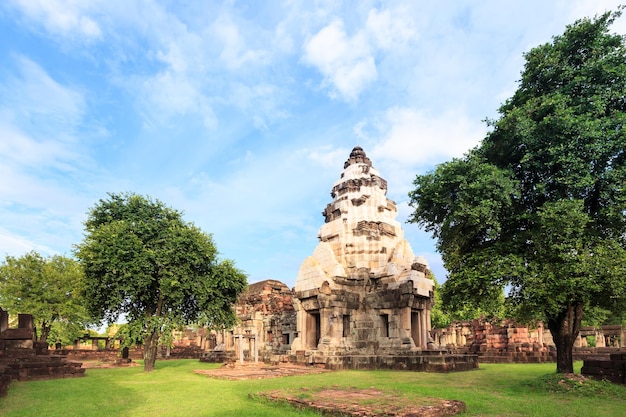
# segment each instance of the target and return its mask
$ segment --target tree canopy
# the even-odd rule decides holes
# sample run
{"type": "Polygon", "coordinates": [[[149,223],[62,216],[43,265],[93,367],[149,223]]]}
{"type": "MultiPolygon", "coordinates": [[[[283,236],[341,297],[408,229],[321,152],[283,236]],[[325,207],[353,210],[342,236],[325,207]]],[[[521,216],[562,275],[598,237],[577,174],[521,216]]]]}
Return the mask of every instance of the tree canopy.
{"type": "Polygon", "coordinates": [[[125,315],[130,331],[142,335],[144,350],[144,370],[153,370],[160,336],[176,327],[192,323],[200,323],[212,326],[232,326],[236,318],[232,308],[238,296],[246,287],[246,276],[229,260],[220,260],[212,237],[192,224],[183,221],[181,213],[166,206],[160,201],[130,193],[110,194],[108,199],[99,201],[91,210],[85,223],[86,233],[84,240],[76,249],[76,255],[82,261],[86,278],[86,293],[92,315],[112,323],[121,315],[125,315]]]}
{"type": "Polygon", "coordinates": [[[19,257],[8,256],[0,266],[0,305],[8,310],[10,314],[32,314],[35,336],[41,342],[52,342],[61,341],[66,343],[81,335],[85,327],[90,324],[84,304],[83,292],[84,278],[82,268],[76,260],[60,255],[45,258],[33,251],[19,257]],[[61,339],[60,334],[66,335],[61,339]]]}
{"type": "Polygon", "coordinates": [[[492,129],[480,145],[461,158],[440,165],[432,172],[416,177],[414,190],[409,194],[414,211],[410,220],[421,225],[435,237],[449,275],[443,286],[443,300],[455,309],[468,303],[489,309],[506,288],[510,310],[516,318],[545,320],[557,347],[557,371],[573,372],[572,349],[585,309],[600,307],[611,310],[623,309],[626,292],[626,143],[626,50],[623,36],[610,33],[609,27],[620,14],[620,10],[590,19],[582,19],[567,27],[563,34],[525,54],[526,61],[517,92],[499,108],[500,119],[488,122],[492,129]]]}

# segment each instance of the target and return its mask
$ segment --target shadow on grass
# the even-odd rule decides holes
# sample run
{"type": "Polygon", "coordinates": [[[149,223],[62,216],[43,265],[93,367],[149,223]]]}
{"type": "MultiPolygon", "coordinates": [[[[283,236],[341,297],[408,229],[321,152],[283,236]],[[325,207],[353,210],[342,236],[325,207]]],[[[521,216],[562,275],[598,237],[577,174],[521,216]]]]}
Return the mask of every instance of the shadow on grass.
{"type": "MultiPolygon", "coordinates": [[[[173,359],[158,359],[155,363],[155,370],[172,369],[174,369],[188,366],[187,362],[179,360],[173,359]]],[[[143,368],[143,363],[142,365],[142,370],[143,368]]],[[[198,363],[200,363],[199,360],[198,363]]]]}
{"type": "Polygon", "coordinates": [[[556,373],[549,373],[539,377],[525,380],[515,381],[510,384],[511,389],[542,394],[560,394],[564,396],[572,395],[576,396],[593,397],[610,398],[626,400],[626,386],[619,385],[605,380],[601,381],[584,377],[579,374],[567,375],[556,373]]]}

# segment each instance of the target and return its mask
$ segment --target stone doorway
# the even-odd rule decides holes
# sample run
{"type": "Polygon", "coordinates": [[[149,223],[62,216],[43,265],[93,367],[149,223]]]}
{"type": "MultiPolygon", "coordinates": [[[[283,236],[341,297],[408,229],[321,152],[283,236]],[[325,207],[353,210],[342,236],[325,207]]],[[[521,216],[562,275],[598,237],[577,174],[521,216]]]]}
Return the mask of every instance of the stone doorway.
{"type": "Polygon", "coordinates": [[[317,349],[318,344],[321,337],[321,320],[319,310],[307,312],[306,322],[306,345],[308,349],[317,349]]]}
{"type": "Polygon", "coordinates": [[[411,313],[411,335],[415,346],[420,347],[422,346],[421,335],[421,328],[420,324],[421,320],[421,315],[419,311],[413,310],[411,313]]]}

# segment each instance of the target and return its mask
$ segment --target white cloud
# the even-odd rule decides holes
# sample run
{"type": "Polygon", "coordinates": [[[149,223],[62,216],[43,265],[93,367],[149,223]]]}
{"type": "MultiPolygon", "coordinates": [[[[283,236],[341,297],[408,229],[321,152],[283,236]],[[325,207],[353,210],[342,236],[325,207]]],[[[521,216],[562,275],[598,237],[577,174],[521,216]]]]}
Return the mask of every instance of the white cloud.
{"type": "Polygon", "coordinates": [[[6,230],[0,229],[0,259],[7,255],[12,256],[20,256],[32,250],[36,250],[48,253],[50,250],[40,250],[48,248],[38,248],[36,244],[26,239],[22,236],[15,236],[6,230]]]}
{"type": "Polygon", "coordinates": [[[13,0],[13,3],[26,15],[31,19],[38,21],[51,33],[67,37],[79,39],[98,39],[102,37],[102,31],[98,24],[88,13],[92,3],[78,0],[13,0]]]}
{"type": "Polygon", "coordinates": [[[337,170],[339,173],[343,163],[347,160],[350,153],[350,150],[346,148],[336,148],[333,146],[328,145],[308,150],[305,150],[309,159],[313,161],[315,165],[332,170],[337,170]]]}
{"type": "Polygon", "coordinates": [[[305,41],[303,48],[302,62],[317,68],[324,78],[321,86],[330,87],[330,96],[351,102],[355,102],[367,87],[379,79],[377,61],[385,59],[386,54],[398,52],[400,56],[407,45],[417,39],[418,35],[414,17],[410,14],[409,6],[400,4],[381,10],[372,8],[359,19],[359,14],[355,13],[357,23],[351,31],[347,29],[344,19],[337,17],[332,18],[328,23],[305,41]]]}
{"type": "Polygon", "coordinates": [[[18,116],[39,117],[44,117],[47,124],[54,129],[73,127],[81,118],[84,112],[85,100],[82,93],[76,89],[62,85],[53,79],[43,68],[33,61],[23,56],[17,56],[15,60],[19,74],[19,76],[10,78],[0,88],[0,92],[4,96],[0,100],[0,105],[18,116]]]}
{"type": "Polygon", "coordinates": [[[382,119],[384,129],[381,140],[371,150],[372,156],[404,165],[419,166],[424,166],[444,161],[454,157],[460,157],[467,151],[478,144],[484,136],[486,129],[482,122],[471,121],[464,113],[451,110],[443,114],[432,115],[418,109],[405,107],[395,107],[386,111],[382,119]]]}
{"type": "Polygon", "coordinates": [[[65,145],[54,140],[46,139],[38,141],[28,136],[13,126],[0,119],[0,137],[2,137],[2,141],[0,141],[0,159],[7,163],[18,164],[25,167],[34,168],[40,168],[48,166],[63,166],[65,162],[76,158],[75,153],[65,145]]]}
{"type": "MultiPolygon", "coordinates": [[[[10,166],[23,171],[47,172],[45,170],[56,170],[62,172],[76,172],[80,166],[86,166],[92,161],[85,155],[80,155],[87,143],[87,137],[83,136],[79,142],[76,135],[85,112],[86,104],[83,94],[77,89],[63,85],[55,80],[37,64],[29,59],[19,56],[15,60],[17,74],[6,79],[0,87],[0,151],[0,158],[4,161],[5,167],[10,166]]],[[[93,131],[97,130],[97,126],[92,126],[93,131]]]]}
{"type": "Polygon", "coordinates": [[[17,254],[34,249],[46,254],[52,253],[54,248],[63,248],[68,253],[80,234],[80,221],[86,208],[86,190],[96,185],[94,180],[98,167],[87,150],[93,137],[92,131],[100,131],[98,124],[91,125],[88,132],[83,131],[79,134],[84,122],[83,118],[87,108],[84,95],[79,89],[62,84],[51,77],[41,66],[29,59],[19,56],[4,71],[15,68],[15,73],[6,77],[0,87],[0,176],[0,216],[2,223],[0,234],[0,250],[10,254],[17,254]]]}
{"type": "Polygon", "coordinates": [[[318,68],[325,78],[325,82],[332,84],[341,97],[349,101],[355,101],[363,89],[377,78],[376,66],[365,33],[360,32],[350,38],[345,31],[343,20],[335,19],[307,41],[304,46],[303,62],[318,68]]]}
{"type": "Polygon", "coordinates": [[[221,41],[223,45],[220,57],[226,64],[228,68],[236,69],[251,63],[261,62],[267,58],[267,52],[259,49],[256,50],[248,48],[239,28],[239,27],[226,16],[221,16],[213,25],[213,30],[216,35],[221,41]]]}
{"type": "Polygon", "coordinates": [[[415,22],[410,13],[400,4],[397,9],[392,9],[380,10],[374,8],[369,11],[366,23],[367,31],[379,47],[385,49],[389,49],[401,46],[412,40],[416,39],[417,33],[415,22]]]}

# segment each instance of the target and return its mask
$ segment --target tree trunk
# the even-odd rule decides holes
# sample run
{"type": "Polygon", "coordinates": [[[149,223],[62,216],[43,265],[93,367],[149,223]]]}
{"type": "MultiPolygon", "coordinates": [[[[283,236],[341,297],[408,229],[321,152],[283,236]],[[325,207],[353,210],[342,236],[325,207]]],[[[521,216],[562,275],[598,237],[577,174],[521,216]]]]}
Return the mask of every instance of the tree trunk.
{"type": "Polygon", "coordinates": [[[149,372],[154,370],[157,355],[159,336],[159,332],[155,329],[144,338],[144,371],[149,372]]]}
{"type": "Polygon", "coordinates": [[[51,330],[51,326],[46,324],[42,324],[41,334],[39,336],[38,341],[42,342],[46,342],[51,330]]]}
{"type": "Polygon", "coordinates": [[[581,324],[583,311],[583,303],[574,303],[569,305],[555,317],[548,318],[547,323],[556,346],[557,358],[557,373],[573,373],[573,348],[574,342],[579,332],[581,324]]]}

